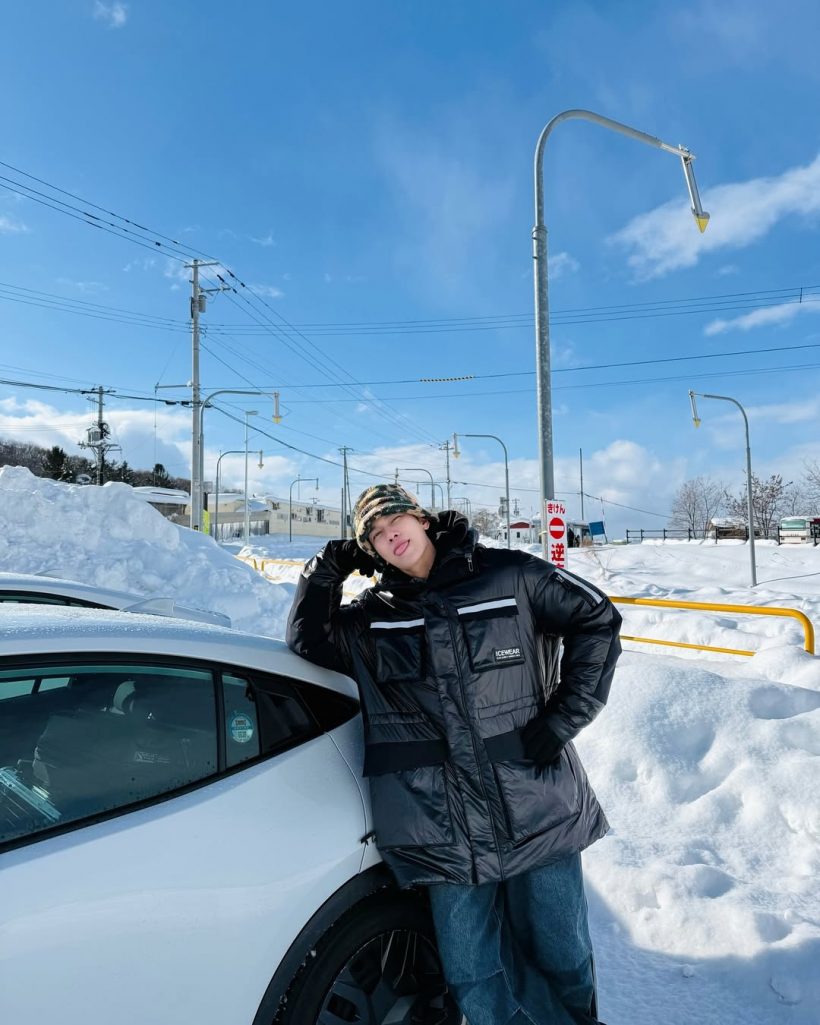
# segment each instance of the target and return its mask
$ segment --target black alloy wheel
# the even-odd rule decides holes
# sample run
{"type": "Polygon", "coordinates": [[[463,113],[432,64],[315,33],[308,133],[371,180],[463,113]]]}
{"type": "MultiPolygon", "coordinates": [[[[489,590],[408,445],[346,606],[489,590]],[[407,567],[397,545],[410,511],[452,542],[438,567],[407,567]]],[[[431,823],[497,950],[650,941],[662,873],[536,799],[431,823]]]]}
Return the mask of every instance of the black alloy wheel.
{"type": "Polygon", "coordinates": [[[304,1025],[461,1025],[463,1019],[447,991],[436,947],[429,911],[419,895],[389,893],[375,896],[352,910],[326,934],[294,983],[281,1019],[283,1024],[304,1025]]]}

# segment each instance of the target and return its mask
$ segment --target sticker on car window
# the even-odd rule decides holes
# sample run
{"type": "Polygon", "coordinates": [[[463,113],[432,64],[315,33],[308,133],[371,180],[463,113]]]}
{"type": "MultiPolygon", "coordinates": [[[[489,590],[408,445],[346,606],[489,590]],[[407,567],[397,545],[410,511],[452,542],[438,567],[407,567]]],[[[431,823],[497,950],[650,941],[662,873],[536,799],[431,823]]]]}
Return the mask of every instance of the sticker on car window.
{"type": "Polygon", "coordinates": [[[252,720],[246,715],[241,713],[234,713],[229,724],[230,734],[233,740],[238,743],[247,743],[253,738],[254,732],[254,728],[252,720]]]}

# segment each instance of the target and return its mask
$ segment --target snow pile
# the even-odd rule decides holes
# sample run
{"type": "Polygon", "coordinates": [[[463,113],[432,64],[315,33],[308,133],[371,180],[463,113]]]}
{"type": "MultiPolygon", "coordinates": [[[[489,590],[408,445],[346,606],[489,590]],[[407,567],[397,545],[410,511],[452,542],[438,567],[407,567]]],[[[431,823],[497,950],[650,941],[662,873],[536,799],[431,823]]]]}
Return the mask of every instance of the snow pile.
{"type": "Polygon", "coordinates": [[[0,469],[0,570],[48,575],[150,596],[173,597],[181,603],[228,614],[236,628],[283,637],[291,591],[272,586],[246,565],[220,549],[211,538],[174,525],[134,493],[129,485],[112,482],[101,487],[69,485],[37,477],[24,468],[7,466],[0,469]]]}
{"type": "MultiPolygon", "coordinates": [[[[803,631],[789,620],[704,612],[674,612],[624,607],[625,633],[758,651],[750,658],[651,648],[626,641],[607,709],[579,738],[577,747],[614,828],[584,854],[604,1022],[614,1025],[820,1025],[820,659],[803,652],[803,631]]],[[[23,469],[0,470],[0,570],[44,573],[147,594],[161,594],[228,613],[239,627],[281,636],[302,562],[326,543],[321,539],[258,538],[242,555],[268,560],[262,576],[207,538],[170,524],[122,485],[78,488],[38,479],[23,469]]],[[[749,588],[749,554],[745,544],[668,543],[571,551],[570,568],[615,595],[799,608],[820,625],[820,548],[758,545],[758,588],[749,588]]],[[[367,583],[353,576],[344,587],[348,597],[367,583]]]]}

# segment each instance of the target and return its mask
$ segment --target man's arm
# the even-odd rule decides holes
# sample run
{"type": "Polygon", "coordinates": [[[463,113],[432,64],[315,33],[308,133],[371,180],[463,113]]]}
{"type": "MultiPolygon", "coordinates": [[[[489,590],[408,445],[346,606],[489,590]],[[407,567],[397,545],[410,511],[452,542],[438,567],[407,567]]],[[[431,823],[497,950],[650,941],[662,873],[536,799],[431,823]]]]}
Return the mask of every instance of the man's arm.
{"type": "Polygon", "coordinates": [[[593,585],[575,575],[548,564],[535,564],[535,560],[524,569],[537,627],[543,634],[560,636],[564,642],[558,685],[549,697],[543,714],[529,727],[530,749],[535,760],[544,763],[557,757],[561,749],[598,715],[607,700],[617,659],[621,650],[619,636],[621,616],[606,596],[593,585]]]}
{"type": "Polygon", "coordinates": [[[349,644],[343,625],[344,619],[353,614],[353,610],[341,608],[343,582],[355,569],[369,576],[375,568],[371,559],[352,541],[333,540],[324,549],[305,565],[300,577],[287,625],[286,640],[291,650],[312,662],[328,668],[350,674],[352,667],[349,644]]]}

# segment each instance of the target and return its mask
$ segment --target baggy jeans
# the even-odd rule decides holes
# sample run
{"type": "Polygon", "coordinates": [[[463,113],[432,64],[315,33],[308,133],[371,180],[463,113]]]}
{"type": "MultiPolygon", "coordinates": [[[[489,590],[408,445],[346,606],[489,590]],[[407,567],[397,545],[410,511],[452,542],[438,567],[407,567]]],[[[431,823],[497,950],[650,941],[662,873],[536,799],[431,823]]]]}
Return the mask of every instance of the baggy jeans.
{"type": "Polygon", "coordinates": [[[440,955],[450,991],[470,1025],[576,1025],[597,1022],[591,1013],[594,1006],[594,974],[580,853],[500,883],[477,885],[439,883],[428,888],[440,955]]]}

